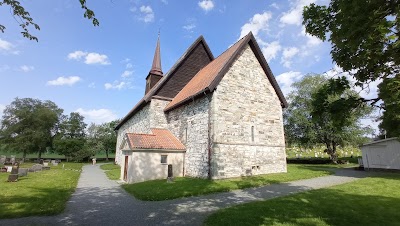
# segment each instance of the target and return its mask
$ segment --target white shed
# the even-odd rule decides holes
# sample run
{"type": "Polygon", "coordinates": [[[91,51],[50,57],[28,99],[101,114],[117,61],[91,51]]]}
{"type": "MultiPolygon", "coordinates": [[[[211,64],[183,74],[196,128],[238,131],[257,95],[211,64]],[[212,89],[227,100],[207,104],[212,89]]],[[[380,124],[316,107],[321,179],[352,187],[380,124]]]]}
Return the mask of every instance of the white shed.
{"type": "Polygon", "coordinates": [[[400,170],[400,143],[398,138],[390,138],[386,139],[380,140],[364,144],[360,147],[362,152],[362,157],[365,170],[366,169],[396,169],[400,170]]]}

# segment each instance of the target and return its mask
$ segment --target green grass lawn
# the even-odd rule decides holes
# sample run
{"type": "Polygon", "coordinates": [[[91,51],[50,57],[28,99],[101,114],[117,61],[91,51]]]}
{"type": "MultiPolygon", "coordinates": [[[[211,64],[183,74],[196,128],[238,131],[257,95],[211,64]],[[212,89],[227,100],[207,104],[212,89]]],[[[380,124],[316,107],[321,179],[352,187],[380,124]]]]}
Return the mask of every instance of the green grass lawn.
{"type": "Polygon", "coordinates": [[[167,200],[185,197],[202,195],[219,192],[224,192],[233,190],[259,186],[297,180],[329,175],[333,173],[328,170],[319,169],[302,165],[292,164],[288,164],[288,173],[281,173],[230,179],[216,180],[210,180],[194,178],[175,178],[173,183],[167,183],[166,179],[149,181],[133,184],[126,184],[122,186],[125,190],[137,198],[142,200],[153,201],[167,200]]]}
{"type": "MultiPolygon", "coordinates": [[[[9,173],[0,173],[0,218],[14,218],[35,215],[52,215],[60,213],[64,210],[67,201],[75,189],[80,175],[80,171],[68,170],[62,170],[62,164],[65,164],[65,169],[73,169],[80,170],[83,164],[79,163],[63,163],[56,166],[51,166],[51,170],[48,170],[34,173],[30,171],[26,177],[19,177],[18,182],[7,182],[9,173]]],[[[21,168],[27,168],[34,164],[28,163],[20,165],[21,168]]]]}
{"type": "Polygon", "coordinates": [[[119,165],[116,165],[112,163],[107,163],[109,164],[104,164],[99,167],[104,170],[107,176],[110,180],[118,180],[120,177],[120,172],[121,170],[119,165]]]}
{"type": "Polygon", "coordinates": [[[205,221],[205,225],[274,225],[278,226],[291,225],[389,225],[400,225],[400,191],[399,187],[400,183],[400,174],[396,173],[387,173],[372,177],[362,179],[346,184],[302,193],[280,198],[270,200],[239,205],[229,208],[223,209],[213,214],[205,221]]]}

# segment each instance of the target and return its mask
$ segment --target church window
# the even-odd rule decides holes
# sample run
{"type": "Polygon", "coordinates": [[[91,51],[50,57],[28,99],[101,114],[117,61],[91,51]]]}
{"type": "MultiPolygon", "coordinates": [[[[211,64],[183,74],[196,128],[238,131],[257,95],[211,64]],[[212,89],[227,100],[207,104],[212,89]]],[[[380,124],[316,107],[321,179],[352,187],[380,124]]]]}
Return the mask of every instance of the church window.
{"type": "Polygon", "coordinates": [[[161,164],[167,164],[167,155],[161,155],[161,164]]]}

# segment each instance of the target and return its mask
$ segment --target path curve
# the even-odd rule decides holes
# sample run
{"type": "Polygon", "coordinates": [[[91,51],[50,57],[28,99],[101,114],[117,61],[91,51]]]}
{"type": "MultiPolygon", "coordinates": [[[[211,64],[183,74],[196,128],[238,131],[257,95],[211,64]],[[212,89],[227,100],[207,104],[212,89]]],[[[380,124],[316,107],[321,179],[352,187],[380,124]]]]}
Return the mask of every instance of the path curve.
{"type": "Polygon", "coordinates": [[[252,188],[221,193],[217,193],[204,196],[183,198],[174,200],[149,202],[137,200],[122,189],[117,182],[109,180],[98,165],[85,165],[83,169],[75,192],[71,197],[67,204],[66,210],[62,214],[54,216],[30,217],[0,220],[0,225],[97,225],[201,225],[207,216],[219,209],[238,204],[278,197],[309,190],[333,186],[353,181],[368,176],[367,172],[348,169],[338,169],[334,175],[265,186],[256,188],[252,188]]]}

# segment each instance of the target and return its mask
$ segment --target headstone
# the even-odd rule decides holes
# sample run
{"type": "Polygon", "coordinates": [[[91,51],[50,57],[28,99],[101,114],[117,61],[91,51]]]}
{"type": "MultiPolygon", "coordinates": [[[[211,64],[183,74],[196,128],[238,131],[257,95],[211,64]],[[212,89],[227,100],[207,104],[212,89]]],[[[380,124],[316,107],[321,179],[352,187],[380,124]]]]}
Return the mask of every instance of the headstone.
{"type": "Polygon", "coordinates": [[[168,167],[168,173],[167,182],[173,182],[173,169],[172,164],[169,164],[168,167]]]}
{"type": "Polygon", "coordinates": [[[34,172],[41,171],[43,169],[43,165],[39,164],[36,164],[32,166],[29,170],[29,172],[34,172]]]}
{"type": "Polygon", "coordinates": [[[11,172],[12,168],[12,166],[6,166],[7,170],[7,172],[11,172]]]}
{"type": "Polygon", "coordinates": [[[6,156],[2,155],[0,157],[0,164],[4,164],[6,161],[6,156]]]}
{"type": "Polygon", "coordinates": [[[45,160],[41,159],[39,160],[39,164],[42,164],[43,166],[44,161],[45,160]]]}
{"type": "Polygon", "coordinates": [[[11,157],[10,161],[12,164],[13,166],[15,163],[15,155],[11,155],[11,157]]]}
{"type": "Polygon", "coordinates": [[[51,162],[54,166],[54,163],[56,163],[56,160],[51,160],[51,162]]]}
{"type": "Polygon", "coordinates": [[[49,163],[47,162],[43,162],[43,166],[48,166],[49,163]]]}
{"type": "Polygon", "coordinates": [[[52,166],[58,166],[58,162],[51,163],[54,165],[52,166]]]}
{"type": "Polygon", "coordinates": [[[42,170],[50,170],[50,166],[44,166],[43,165],[42,170]]]}
{"type": "Polygon", "coordinates": [[[12,167],[11,173],[8,178],[8,182],[17,182],[18,180],[18,176],[19,164],[17,163],[15,163],[12,167]]]}
{"type": "Polygon", "coordinates": [[[20,177],[25,176],[27,176],[28,172],[28,168],[19,168],[18,170],[18,174],[20,177]]]}

